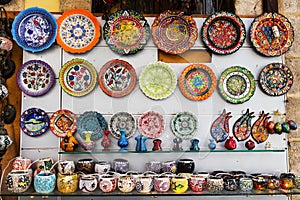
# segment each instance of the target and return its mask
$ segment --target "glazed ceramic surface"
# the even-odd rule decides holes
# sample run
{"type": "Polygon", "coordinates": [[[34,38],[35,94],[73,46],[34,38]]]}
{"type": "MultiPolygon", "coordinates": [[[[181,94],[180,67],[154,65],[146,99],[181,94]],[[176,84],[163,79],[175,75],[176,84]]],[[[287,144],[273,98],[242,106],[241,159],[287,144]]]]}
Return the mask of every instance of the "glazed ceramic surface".
{"type": "Polygon", "coordinates": [[[195,20],[191,16],[185,15],[183,11],[176,11],[166,10],[157,17],[155,19],[152,25],[152,35],[154,42],[158,47],[161,51],[162,50],[167,53],[174,54],[179,54],[184,52],[190,49],[194,44],[198,36],[198,31],[195,20]]]}
{"type": "Polygon", "coordinates": [[[118,182],[117,186],[120,191],[125,193],[132,192],[135,188],[135,183],[132,177],[128,175],[122,175],[118,178],[118,182]]]}
{"type": "Polygon", "coordinates": [[[243,67],[237,66],[233,66],[224,70],[221,75],[219,81],[218,85],[219,91],[222,97],[228,102],[234,104],[239,104],[243,103],[247,101],[253,96],[256,89],[256,84],[255,79],[253,75],[250,71],[243,67]]]}
{"type": "Polygon", "coordinates": [[[209,16],[204,23],[201,30],[202,34],[202,39],[205,45],[213,52],[219,54],[230,54],[238,50],[243,44],[246,37],[246,33],[245,26],[243,22],[239,17],[232,13],[226,12],[216,12],[209,16]]]}
{"type": "Polygon", "coordinates": [[[157,100],[164,99],[171,95],[174,91],[176,87],[177,82],[177,78],[175,73],[173,69],[166,63],[159,61],[148,65],[143,69],[140,75],[139,80],[139,84],[141,89],[146,96],[152,99],[157,100]]]}
{"type": "Polygon", "coordinates": [[[75,96],[82,96],[86,95],[91,92],[94,88],[97,82],[97,72],[93,65],[91,63],[86,60],[78,58],[74,58],[63,65],[60,70],[59,77],[60,84],[63,90],[70,95],[75,96]]]}
{"type": "Polygon", "coordinates": [[[163,132],[165,128],[165,122],[164,118],[160,113],[153,111],[149,111],[144,113],[139,117],[138,122],[138,128],[140,132],[141,133],[149,138],[156,138],[160,136],[163,132]]]}
{"type": "Polygon", "coordinates": [[[30,174],[28,170],[14,170],[9,173],[8,174],[6,178],[6,183],[8,191],[10,191],[16,193],[20,193],[24,192],[28,190],[31,184],[32,178],[32,174],[30,174]]]}
{"type": "Polygon", "coordinates": [[[67,194],[75,192],[78,188],[79,177],[78,176],[76,173],[58,173],[57,176],[57,188],[59,192],[67,194]]]}
{"type": "Polygon", "coordinates": [[[199,125],[197,116],[190,112],[179,112],[172,118],[171,123],[171,128],[175,136],[182,139],[191,139],[195,134],[197,132],[198,126],[199,125]]]}
{"type": "Polygon", "coordinates": [[[34,178],[34,188],[36,192],[41,193],[51,193],[55,189],[56,183],[56,175],[51,173],[38,173],[34,178]]]}
{"type": "Polygon", "coordinates": [[[189,187],[188,183],[188,179],[186,177],[176,176],[171,179],[171,188],[174,193],[181,194],[186,192],[187,191],[189,187]]]}
{"type": "Polygon", "coordinates": [[[215,90],[217,82],[216,77],[212,69],[207,66],[203,64],[192,64],[188,66],[182,71],[182,72],[180,76],[179,83],[179,87],[183,95],[187,98],[191,100],[199,101],[204,100],[208,98],[212,95],[215,90]]]}
{"type": "Polygon", "coordinates": [[[131,93],[133,90],[136,84],[137,76],[134,68],[127,62],[119,59],[116,59],[109,61],[101,67],[98,77],[99,79],[98,81],[101,89],[108,95],[112,97],[117,97],[115,98],[123,97],[131,93]]]}
{"type": "Polygon", "coordinates": [[[250,39],[253,45],[260,54],[267,56],[279,56],[283,54],[289,50],[294,40],[294,30],[292,25],[286,17],[278,13],[263,13],[263,14],[255,18],[251,25],[250,32],[250,39]]]}
{"type": "Polygon", "coordinates": [[[100,25],[96,18],[93,14],[86,10],[80,9],[73,9],[66,11],[57,19],[58,27],[58,33],[56,39],[58,44],[66,51],[73,53],[83,53],[87,51],[92,49],[97,43],[99,39],[100,35],[100,25]]]}
{"type": "Polygon", "coordinates": [[[14,170],[27,170],[31,165],[31,160],[29,158],[17,157],[16,157],[12,164],[13,171],[14,170]]]}
{"type": "Polygon", "coordinates": [[[21,47],[26,51],[37,52],[42,51],[48,48],[52,45],[56,38],[57,26],[56,20],[52,14],[43,8],[33,7],[22,11],[17,15],[13,22],[12,29],[12,34],[13,38],[17,43],[21,47]]]}
{"type": "Polygon", "coordinates": [[[71,131],[71,133],[74,133],[76,130],[76,126],[77,118],[75,114],[71,111],[65,109],[59,110],[58,110],[50,116],[50,129],[54,135],[55,134],[57,136],[62,138],[66,136],[67,135],[66,133],[67,131],[71,131]]]}
{"type": "Polygon", "coordinates": [[[53,70],[50,65],[43,61],[39,60],[31,60],[26,62],[19,68],[19,69],[17,73],[17,78],[16,76],[18,86],[24,93],[30,96],[41,96],[45,94],[51,89],[54,84],[55,80],[55,75],[53,70]]]}
{"type": "Polygon", "coordinates": [[[143,49],[147,42],[150,36],[150,29],[149,25],[144,17],[139,13],[135,11],[131,10],[120,10],[110,15],[103,28],[103,32],[104,38],[107,44],[111,49],[113,51],[121,55],[126,54],[132,54],[136,53],[142,49],[143,49]]]}
{"type": "Polygon", "coordinates": [[[81,175],[79,178],[79,186],[78,186],[81,191],[84,192],[92,192],[96,190],[98,186],[98,177],[93,175],[89,175],[89,174],[87,175],[81,175]]]}
{"type": "MultiPolygon", "coordinates": [[[[226,112],[226,109],[224,109],[221,115],[216,119],[214,121],[211,126],[210,132],[213,139],[217,142],[221,142],[225,141],[229,134],[229,120],[232,116],[231,117],[231,112],[226,112]]],[[[216,146],[214,145],[216,144],[212,143],[212,147],[216,146]]]]}
{"type": "Polygon", "coordinates": [[[112,192],[116,189],[117,185],[117,180],[114,176],[110,175],[104,175],[100,178],[99,185],[99,186],[102,192],[108,193],[112,192]]]}
{"type": "Polygon", "coordinates": [[[116,113],[111,117],[110,122],[109,124],[112,136],[118,139],[120,138],[120,130],[126,130],[126,137],[128,138],[132,137],[135,133],[136,129],[136,121],[134,117],[134,116],[129,113],[125,112],[120,112],[116,113]]]}

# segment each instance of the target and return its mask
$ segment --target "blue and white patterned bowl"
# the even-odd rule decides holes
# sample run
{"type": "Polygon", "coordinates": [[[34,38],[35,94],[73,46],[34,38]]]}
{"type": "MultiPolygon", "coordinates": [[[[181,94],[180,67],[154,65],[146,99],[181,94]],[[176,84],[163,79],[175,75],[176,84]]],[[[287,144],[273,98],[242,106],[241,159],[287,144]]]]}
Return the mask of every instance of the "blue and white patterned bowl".
{"type": "Polygon", "coordinates": [[[51,173],[52,172],[46,173],[48,172],[44,172],[37,174],[34,178],[34,188],[37,193],[52,193],[55,188],[56,182],[56,178],[55,174],[51,173]]]}

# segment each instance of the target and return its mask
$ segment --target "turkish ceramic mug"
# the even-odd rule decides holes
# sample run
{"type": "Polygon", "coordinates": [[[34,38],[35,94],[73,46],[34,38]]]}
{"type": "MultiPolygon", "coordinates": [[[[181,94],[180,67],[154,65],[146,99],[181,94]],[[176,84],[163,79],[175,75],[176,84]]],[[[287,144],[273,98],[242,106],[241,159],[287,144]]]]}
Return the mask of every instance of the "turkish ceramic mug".
{"type": "Polygon", "coordinates": [[[76,191],[78,187],[78,185],[79,179],[78,174],[74,173],[58,173],[57,176],[57,187],[58,191],[66,194],[68,193],[72,193],[76,191]]]}
{"type": "Polygon", "coordinates": [[[36,161],[36,169],[34,173],[34,176],[39,173],[44,171],[48,171],[51,170],[51,172],[55,174],[55,169],[53,168],[54,162],[53,158],[49,157],[45,157],[47,158],[41,158],[36,161]]]}
{"type": "Polygon", "coordinates": [[[221,191],[224,189],[224,182],[222,178],[220,177],[210,176],[207,180],[207,189],[212,192],[216,192],[221,191]]]}
{"type": "Polygon", "coordinates": [[[189,188],[195,192],[202,192],[206,187],[207,181],[205,177],[200,175],[192,175],[189,179],[189,188]]]}
{"type": "Polygon", "coordinates": [[[162,163],[162,170],[163,172],[167,172],[176,173],[177,169],[177,164],[175,160],[169,160],[171,161],[166,161],[162,163]]]}
{"type": "Polygon", "coordinates": [[[146,171],[151,171],[156,173],[160,173],[162,168],[162,163],[159,161],[150,161],[146,163],[145,166],[146,171]]]}
{"type": "Polygon", "coordinates": [[[96,175],[90,175],[80,174],[79,177],[79,186],[78,186],[81,191],[84,192],[93,192],[98,186],[98,176],[96,175]]]}
{"type": "Polygon", "coordinates": [[[93,173],[94,171],[94,169],[95,163],[93,159],[88,158],[86,159],[82,159],[78,160],[77,164],[76,164],[78,172],[79,171],[85,173],[93,173]]]}
{"type": "Polygon", "coordinates": [[[143,193],[147,193],[151,192],[151,191],[153,187],[153,181],[152,177],[148,176],[144,176],[140,177],[136,184],[136,187],[135,187],[138,192],[143,193]]]}
{"type": "Polygon", "coordinates": [[[99,174],[104,174],[108,172],[108,170],[109,172],[111,168],[111,164],[107,161],[99,161],[95,163],[94,171],[99,174]]]}
{"type": "Polygon", "coordinates": [[[99,188],[100,188],[102,192],[106,193],[110,193],[114,191],[115,190],[117,185],[117,181],[116,177],[115,177],[111,175],[102,175],[99,182],[99,188]]]}
{"type": "Polygon", "coordinates": [[[124,174],[129,170],[129,162],[125,159],[114,159],[113,162],[113,167],[112,167],[114,171],[119,173],[124,174]]]}
{"type": "Polygon", "coordinates": [[[125,174],[128,175],[129,175],[135,183],[136,183],[141,176],[143,176],[143,173],[138,172],[134,171],[129,171],[125,174]]]}
{"type": "Polygon", "coordinates": [[[51,193],[55,189],[56,181],[56,175],[50,172],[49,173],[45,172],[42,172],[38,174],[34,177],[34,188],[37,193],[51,193]]]}
{"type": "Polygon", "coordinates": [[[135,185],[136,181],[133,179],[131,175],[120,175],[118,179],[118,183],[117,186],[120,191],[124,193],[132,192],[135,187],[135,185]]]}
{"type": "Polygon", "coordinates": [[[21,157],[17,157],[13,162],[12,166],[13,170],[25,170],[29,169],[29,168],[31,165],[31,160],[28,158],[21,157]]]}
{"type": "Polygon", "coordinates": [[[154,177],[153,182],[154,187],[155,191],[160,192],[168,192],[168,191],[170,187],[170,178],[167,176],[157,176],[159,177],[154,177]]]}
{"type": "Polygon", "coordinates": [[[16,193],[20,193],[24,192],[28,190],[31,184],[32,178],[32,176],[28,170],[13,170],[7,175],[6,180],[7,189],[12,192],[16,193]]]}
{"type": "Polygon", "coordinates": [[[191,159],[179,159],[177,162],[177,173],[193,173],[195,166],[195,164],[193,160],[191,159]]]}
{"type": "Polygon", "coordinates": [[[57,164],[57,166],[58,172],[63,173],[73,173],[75,170],[75,162],[71,160],[62,160],[64,161],[59,161],[57,164]]]}
{"type": "Polygon", "coordinates": [[[241,191],[251,191],[253,188],[253,183],[252,178],[248,177],[243,177],[239,179],[239,187],[241,191]]]}
{"type": "Polygon", "coordinates": [[[171,179],[171,188],[174,193],[181,194],[186,192],[187,191],[189,186],[188,185],[188,179],[185,177],[180,176],[176,176],[171,179]]]}

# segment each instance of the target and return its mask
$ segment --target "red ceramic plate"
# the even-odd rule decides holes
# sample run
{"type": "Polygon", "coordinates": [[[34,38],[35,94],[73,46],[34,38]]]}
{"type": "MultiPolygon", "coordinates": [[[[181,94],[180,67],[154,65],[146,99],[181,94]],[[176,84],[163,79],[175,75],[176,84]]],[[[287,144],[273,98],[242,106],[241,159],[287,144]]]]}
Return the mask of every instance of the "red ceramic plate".
{"type": "Polygon", "coordinates": [[[153,111],[149,111],[144,113],[139,117],[138,122],[138,128],[141,133],[149,138],[156,138],[160,136],[164,130],[165,128],[165,122],[163,117],[160,113],[153,111]]]}
{"type": "Polygon", "coordinates": [[[75,114],[72,112],[68,110],[64,109],[65,110],[59,110],[52,114],[50,118],[50,129],[54,135],[55,134],[57,136],[62,138],[66,136],[68,131],[70,130],[72,134],[76,131],[76,123],[77,119],[75,114]]]}

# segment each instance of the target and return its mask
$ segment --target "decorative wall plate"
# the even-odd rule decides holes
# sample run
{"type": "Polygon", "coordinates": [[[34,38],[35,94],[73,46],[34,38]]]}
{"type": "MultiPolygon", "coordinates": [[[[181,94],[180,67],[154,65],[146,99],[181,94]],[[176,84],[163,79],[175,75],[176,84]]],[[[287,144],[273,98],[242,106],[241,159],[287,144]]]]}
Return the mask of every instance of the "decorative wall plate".
{"type": "Polygon", "coordinates": [[[202,39],[205,45],[213,52],[219,54],[229,54],[233,53],[239,49],[243,44],[246,37],[246,33],[245,26],[243,22],[239,17],[232,13],[226,12],[216,12],[208,17],[205,21],[202,27],[202,39]]]}
{"type": "Polygon", "coordinates": [[[68,134],[66,133],[70,130],[72,134],[76,131],[76,124],[77,120],[76,115],[72,112],[68,110],[64,109],[60,110],[58,110],[50,116],[50,129],[52,132],[54,134],[59,137],[63,138],[68,134]]]}
{"type": "Polygon", "coordinates": [[[292,86],[293,84],[293,75],[291,70],[285,65],[281,63],[272,63],[264,67],[260,73],[259,79],[259,83],[263,91],[267,94],[271,96],[278,96],[286,94],[292,86]]]}
{"type": "Polygon", "coordinates": [[[243,67],[237,66],[232,66],[232,67],[225,69],[222,73],[220,77],[218,85],[219,91],[221,95],[227,102],[235,104],[239,104],[244,103],[244,102],[249,100],[254,94],[256,88],[256,84],[255,79],[253,75],[250,71],[243,67]]]}
{"type": "Polygon", "coordinates": [[[83,53],[90,50],[96,45],[99,40],[100,34],[100,26],[98,21],[96,17],[90,12],[86,10],[80,9],[73,9],[65,12],[57,19],[58,27],[58,33],[56,39],[58,44],[66,51],[73,53],[83,53]]]}
{"type": "Polygon", "coordinates": [[[46,62],[39,60],[30,60],[26,62],[19,68],[19,69],[17,73],[17,78],[16,76],[18,86],[24,93],[30,96],[41,96],[45,94],[51,89],[54,84],[55,80],[55,75],[53,70],[50,65],[49,66],[46,62]]]}
{"type": "Polygon", "coordinates": [[[104,35],[104,39],[105,39],[108,46],[115,52],[122,55],[125,54],[133,54],[144,48],[150,36],[150,29],[149,25],[143,15],[135,11],[131,10],[120,10],[110,15],[103,28],[104,35]]]}
{"type": "Polygon", "coordinates": [[[62,66],[60,70],[59,77],[60,84],[63,90],[67,93],[73,96],[83,96],[91,92],[94,88],[97,82],[97,72],[93,65],[86,60],[77,58],[76,58],[69,61],[62,66]]]}
{"type": "Polygon", "coordinates": [[[80,134],[81,138],[85,140],[85,136],[84,132],[87,131],[92,131],[91,138],[93,141],[97,140],[103,136],[103,130],[107,130],[107,123],[104,117],[99,113],[95,111],[87,111],[85,112],[79,116],[77,123],[77,132],[80,134]]]}
{"type": "Polygon", "coordinates": [[[166,98],[171,95],[174,91],[176,87],[177,82],[177,78],[175,73],[173,69],[166,63],[158,61],[148,65],[143,69],[140,75],[139,80],[139,85],[141,89],[146,96],[155,100],[163,99],[166,98]]]}
{"type": "Polygon", "coordinates": [[[35,137],[43,134],[48,130],[49,126],[49,119],[48,115],[44,110],[37,108],[29,108],[23,112],[20,118],[20,126],[23,132],[29,136],[35,137]]]}
{"type": "Polygon", "coordinates": [[[183,139],[189,139],[193,138],[198,128],[198,120],[197,116],[190,112],[179,112],[172,118],[171,123],[171,127],[172,131],[176,137],[183,139]]]}
{"type": "Polygon", "coordinates": [[[125,96],[132,92],[136,84],[136,82],[137,76],[134,68],[127,62],[123,60],[115,59],[110,61],[109,61],[101,68],[99,73],[98,76],[98,81],[101,89],[108,95],[113,97],[117,97],[117,98],[125,96]]]}
{"type": "Polygon", "coordinates": [[[250,32],[250,39],[253,45],[258,52],[266,56],[279,56],[283,54],[288,51],[292,44],[294,40],[294,31],[292,25],[287,18],[280,14],[276,13],[265,13],[255,18],[251,25],[250,32]]]}
{"type": "Polygon", "coordinates": [[[52,14],[45,9],[36,7],[32,7],[22,11],[16,16],[13,22],[12,26],[12,30],[11,30],[13,38],[17,43],[21,47],[26,51],[37,52],[42,51],[48,48],[52,45],[55,40],[57,31],[57,25],[56,20],[52,14]]]}
{"type": "Polygon", "coordinates": [[[174,54],[179,54],[184,52],[190,49],[194,44],[198,36],[198,31],[195,20],[191,16],[185,15],[183,11],[176,11],[166,10],[157,17],[155,19],[152,25],[152,35],[154,42],[158,47],[161,50],[167,53],[174,54]]]}
{"type": "Polygon", "coordinates": [[[195,100],[199,101],[204,100],[211,96],[215,90],[217,82],[216,77],[212,69],[207,66],[203,64],[192,64],[188,66],[182,71],[182,72],[180,76],[179,83],[179,87],[183,95],[187,98],[191,100],[195,100]]]}
{"type": "Polygon", "coordinates": [[[129,113],[125,112],[118,112],[113,115],[110,120],[110,128],[112,136],[118,139],[120,138],[120,130],[126,130],[126,137],[129,138],[133,136],[135,132],[136,128],[136,121],[134,117],[129,113]]]}
{"type": "Polygon", "coordinates": [[[138,122],[138,128],[141,134],[142,134],[148,137],[149,138],[156,138],[160,136],[164,130],[165,128],[165,122],[163,117],[160,113],[153,111],[149,111],[144,113],[139,117],[138,122]]]}

